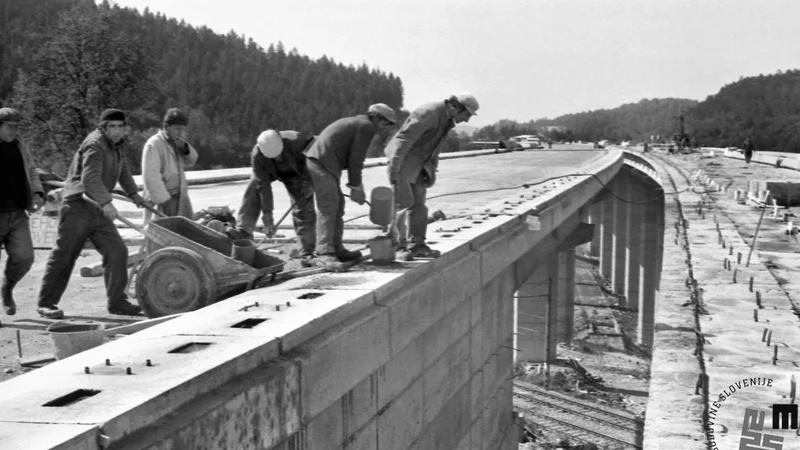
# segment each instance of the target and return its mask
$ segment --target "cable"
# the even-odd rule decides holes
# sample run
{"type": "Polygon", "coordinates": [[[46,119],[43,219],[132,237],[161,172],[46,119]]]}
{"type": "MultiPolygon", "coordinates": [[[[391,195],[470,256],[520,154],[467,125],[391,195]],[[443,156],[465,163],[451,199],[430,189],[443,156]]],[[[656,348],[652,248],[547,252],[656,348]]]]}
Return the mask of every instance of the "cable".
{"type": "MultiPolygon", "coordinates": [[[[589,173],[572,173],[563,175],[551,177],[540,181],[525,183],[513,186],[475,190],[451,192],[428,197],[428,200],[450,196],[500,191],[507,190],[512,190],[531,187],[549,182],[557,179],[575,176],[587,176],[592,177],[611,195],[624,203],[633,204],[649,204],[654,201],[658,200],[667,195],[676,195],[691,190],[696,194],[695,186],[690,186],[683,190],[672,192],[662,192],[655,197],[641,202],[636,202],[624,199],[615,194],[597,175],[589,173]]],[[[364,215],[357,216],[344,221],[344,223],[350,222],[370,215],[365,213],[364,215]]]]}

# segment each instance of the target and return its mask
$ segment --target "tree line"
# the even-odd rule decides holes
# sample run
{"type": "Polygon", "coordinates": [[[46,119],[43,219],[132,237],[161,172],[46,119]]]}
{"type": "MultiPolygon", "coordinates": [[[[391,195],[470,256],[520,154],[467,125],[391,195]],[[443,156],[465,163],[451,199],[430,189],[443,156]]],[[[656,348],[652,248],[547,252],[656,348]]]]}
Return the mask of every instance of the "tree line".
{"type": "MultiPolygon", "coordinates": [[[[106,0],[97,5],[91,0],[4,0],[0,9],[2,13],[0,37],[0,97],[5,105],[19,109],[26,116],[22,135],[41,167],[63,175],[81,141],[95,127],[100,111],[110,107],[123,109],[130,119],[129,142],[132,168],[138,171],[141,146],[157,130],[164,112],[171,107],[181,107],[189,116],[189,140],[201,154],[198,169],[248,166],[250,151],[259,132],[267,128],[290,129],[316,134],[338,118],[364,113],[370,104],[381,102],[401,111],[403,104],[403,88],[401,78],[367,66],[346,66],[326,56],[313,60],[294,49],[287,51],[280,41],[265,49],[253,41],[232,31],[223,36],[204,26],[195,27],[160,14],[112,5],[106,0]]],[[[378,146],[387,136],[378,137],[372,154],[383,151],[378,146]]]]}
{"type": "Polygon", "coordinates": [[[647,99],[613,108],[563,115],[553,119],[544,118],[521,123],[511,120],[503,120],[479,129],[475,136],[475,140],[499,140],[522,134],[536,134],[559,141],[597,141],[601,140],[642,142],[655,140],[668,141],[680,131],[680,115],[684,116],[685,132],[700,145],[722,147],[741,146],[746,137],[750,137],[758,149],[789,152],[800,152],[800,94],[800,70],[743,78],[724,86],[715,94],[702,101],[675,98],[647,99]]]}

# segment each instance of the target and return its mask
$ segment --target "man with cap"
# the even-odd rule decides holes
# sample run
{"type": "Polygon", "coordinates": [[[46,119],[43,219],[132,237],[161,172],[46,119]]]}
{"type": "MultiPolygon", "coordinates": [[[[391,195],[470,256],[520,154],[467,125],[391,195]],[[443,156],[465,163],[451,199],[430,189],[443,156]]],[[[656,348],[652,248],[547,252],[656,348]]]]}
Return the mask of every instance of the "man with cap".
{"type": "Polygon", "coordinates": [[[316,249],[318,265],[334,270],[341,269],[341,263],[355,260],[361,257],[361,252],[347,250],[343,244],[343,221],[345,201],[340,185],[342,171],[347,170],[351,200],[359,204],[365,204],[366,196],[362,180],[362,172],[367,151],[374,137],[378,132],[386,130],[397,122],[394,110],[385,104],[379,103],[369,107],[367,114],[339,119],[324,129],[314,143],[306,151],[309,172],[313,182],[317,207],[317,242],[316,249]]]}
{"type": "Polygon", "coordinates": [[[476,115],[479,105],[475,97],[470,94],[452,95],[444,101],[425,104],[413,111],[399,130],[387,144],[385,151],[388,161],[388,176],[394,190],[396,216],[392,229],[398,252],[398,258],[402,259],[439,257],[440,252],[432,249],[425,243],[428,220],[426,201],[426,191],[435,184],[440,150],[450,131],[456,124],[468,121],[471,116],[476,115]]]}
{"type": "Polygon", "coordinates": [[[299,241],[302,266],[311,266],[316,242],[316,216],[314,208],[314,194],[303,151],[314,141],[313,136],[298,131],[286,131],[266,130],[259,136],[251,154],[252,175],[244,194],[237,218],[238,228],[227,232],[230,238],[251,238],[257,221],[260,215],[268,238],[272,237],[276,231],[273,213],[274,206],[272,184],[275,180],[283,183],[292,203],[292,214],[294,229],[299,241]]]}
{"type": "Polygon", "coordinates": [[[20,113],[10,108],[0,108],[0,243],[5,249],[8,256],[6,262],[0,295],[6,315],[16,314],[16,306],[13,296],[13,288],[29,271],[34,261],[34,253],[27,211],[33,212],[44,206],[44,192],[39,178],[28,151],[18,139],[18,127],[23,118],[20,113]]]}
{"type": "Polygon", "coordinates": [[[76,261],[83,249],[86,239],[90,240],[102,257],[109,314],[139,315],[142,308],[129,302],[125,293],[128,282],[127,266],[128,250],[113,222],[117,216],[117,211],[112,202],[112,191],[118,182],[130,199],[139,207],[152,204],[137,193],[137,186],[127,164],[123,151],[126,122],[125,114],[121,110],[109,109],[102,113],[97,129],[87,136],[75,154],[66,178],[57,237],[45,269],[39,296],[37,312],[43,317],[51,319],[61,319],[65,314],[57,306],[67,286],[76,261]]]}
{"type": "MultiPolygon", "coordinates": [[[[188,192],[188,186],[185,173],[185,168],[194,166],[198,158],[198,152],[185,141],[186,130],[188,123],[188,117],[179,108],[170,108],[162,120],[162,128],[144,144],[142,159],[143,190],[144,198],[153,202],[158,210],[167,216],[182,216],[191,219],[193,214],[192,206],[188,192]]],[[[149,211],[145,211],[145,217],[149,220],[149,211]]]]}

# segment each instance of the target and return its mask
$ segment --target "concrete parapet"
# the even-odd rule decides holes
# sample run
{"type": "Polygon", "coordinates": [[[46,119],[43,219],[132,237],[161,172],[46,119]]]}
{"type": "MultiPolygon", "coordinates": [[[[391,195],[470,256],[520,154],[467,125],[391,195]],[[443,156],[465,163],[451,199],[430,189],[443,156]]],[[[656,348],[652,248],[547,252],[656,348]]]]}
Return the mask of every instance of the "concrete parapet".
{"type": "MultiPolygon", "coordinates": [[[[565,179],[559,187],[528,198],[484,220],[471,220],[472,228],[450,233],[431,233],[429,240],[445,253],[434,261],[387,267],[370,266],[344,274],[327,274],[297,279],[275,287],[248,292],[6,382],[0,390],[0,433],[4,448],[22,448],[32,423],[54,448],[99,448],[98,439],[107,448],[195,448],[224,449],[248,446],[270,449],[456,449],[469,437],[469,449],[513,448],[512,414],[513,296],[519,285],[551,257],[587,213],[587,203],[610,181],[623,166],[623,152],[612,151],[576,176],[565,179]],[[60,408],[41,407],[44,403],[84,389],[79,401],[60,408]],[[131,375],[125,375],[125,366],[134,368],[131,375]]],[[[555,326],[558,310],[551,310],[551,327],[555,326]]]]}

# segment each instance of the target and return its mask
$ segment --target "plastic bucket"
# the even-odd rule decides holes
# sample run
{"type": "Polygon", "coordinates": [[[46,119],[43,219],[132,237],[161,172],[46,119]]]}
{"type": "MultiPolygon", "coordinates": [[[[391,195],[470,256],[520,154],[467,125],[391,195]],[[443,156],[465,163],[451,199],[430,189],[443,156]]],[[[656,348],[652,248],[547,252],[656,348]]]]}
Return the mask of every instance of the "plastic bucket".
{"type": "Polygon", "coordinates": [[[66,320],[57,322],[49,326],[47,329],[53,343],[56,358],[60,360],[81,352],[98,346],[102,344],[105,336],[105,324],[94,321],[84,321],[66,320]]]}
{"type": "Polygon", "coordinates": [[[392,221],[393,195],[392,189],[384,186],[380,186],[373,189],[371,193],[370,210],[370,221],[374,224],[384,226],[390,225],[392,221]]]}
{"type": "Polygon", "coordinates": [[[396,256],[394,247],[390,238],[385,236],[379,236],[368,241],[371,258],[374,264],[385,265],[390,264],[395,261],[396,256]]]}
{"type": "Polygon", "coordinates": [[[252,240],[246,239],[240,239],[233,242],[231,257],[235,260],[242,262],[248,265],[252,266],[255,258],[256,246],[252,240]]]}

